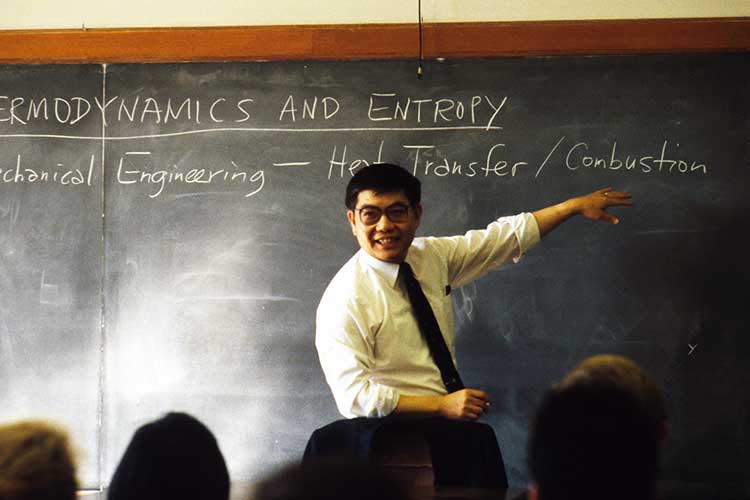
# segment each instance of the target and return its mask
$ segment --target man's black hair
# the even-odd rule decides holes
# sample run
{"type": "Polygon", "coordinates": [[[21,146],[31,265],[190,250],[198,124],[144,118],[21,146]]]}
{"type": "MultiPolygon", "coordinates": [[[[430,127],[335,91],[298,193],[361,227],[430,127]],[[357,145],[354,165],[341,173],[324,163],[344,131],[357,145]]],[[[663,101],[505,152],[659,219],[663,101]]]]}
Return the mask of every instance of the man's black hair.
{"type": "Polygon", "coordinates": [[[371,190],[378,194],[403,192],[413,207],[419,204],[421,199],[421,183],[418,178],[402,167],[394,164],[384,163],[377,163],[361,169],[352,177],[346,188],[345,203],[348,209],[355,210],[357,199],[359,193],[366,190],[371,190]]]}
{"type": "Polygon", "coordinates": [[[658,471],[659,453],[659,440],[648,416],[631,393],[610,384],[583,383],[567,387],[558,387],[548,392],[537,412],[532,427],[528,450],[528,464],[532,478],[538,487],[540,500],[590,500],[606,498],[610,500],[653,500],[658,471]]]}

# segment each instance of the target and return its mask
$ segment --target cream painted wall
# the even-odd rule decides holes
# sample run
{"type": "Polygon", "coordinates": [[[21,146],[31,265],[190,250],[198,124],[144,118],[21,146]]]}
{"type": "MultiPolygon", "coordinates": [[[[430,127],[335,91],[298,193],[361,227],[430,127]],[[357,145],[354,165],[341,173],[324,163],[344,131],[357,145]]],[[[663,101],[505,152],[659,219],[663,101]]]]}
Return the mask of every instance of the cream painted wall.
{"type": "MultiPolygon", "coordinates": [[[[390,23],[413,22],[417,21],[417,0],[278,0],[268,1],[218,0],[214,1],[184,0],[130,0],[126,1],[104,0],[0,0],[0,29],[31,29],[124,27],[211,26],[369,23],[390,23]]],[[[553,0],[543,1],[507,0],[422,0],[422,11],[425,22],[602,19],[723,17],[750,16],[750,0],[553,0]]]]}

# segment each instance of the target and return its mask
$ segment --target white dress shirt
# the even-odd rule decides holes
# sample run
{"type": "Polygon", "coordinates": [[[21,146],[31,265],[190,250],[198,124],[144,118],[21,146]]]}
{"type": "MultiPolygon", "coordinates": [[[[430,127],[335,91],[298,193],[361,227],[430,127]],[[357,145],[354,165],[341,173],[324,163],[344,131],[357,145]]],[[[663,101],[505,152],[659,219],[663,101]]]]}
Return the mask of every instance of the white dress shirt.
{"type": "MultiPolygon", "coordinates": [[[[397,406],[400,394],[415,396],[434,396],[447,394],[440,373],[420,332],[407,295],[398,278],[398,264],[379,261],[360,249],[338,272],[325,290],[317,311],[315,343],[326,379],[331,388],[339,411],[345,417],[382,417],[391,413],[397,406]]],[[[470,231],[463,236],[415,238],[406,257],[432,308],[455,363],[453,306],[450,291],[486,274],[511,258],[516,261],[540,240],[539,229],[532,213],[500,218],[485,229],[470,231]]]]}

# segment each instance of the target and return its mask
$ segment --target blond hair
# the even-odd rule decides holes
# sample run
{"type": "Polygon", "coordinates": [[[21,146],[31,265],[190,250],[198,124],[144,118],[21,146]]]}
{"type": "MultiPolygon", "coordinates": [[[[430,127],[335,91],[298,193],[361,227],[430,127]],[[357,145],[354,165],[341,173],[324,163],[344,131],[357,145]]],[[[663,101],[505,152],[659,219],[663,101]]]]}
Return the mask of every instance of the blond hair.
{"type": "Polygon", "coordinates": [[[46,421],[28,420],[0,426],[0,500],[71,500],[75,498],[78,485],[75,474],[74,456],[67,432],[55,424],[46,421]]]}

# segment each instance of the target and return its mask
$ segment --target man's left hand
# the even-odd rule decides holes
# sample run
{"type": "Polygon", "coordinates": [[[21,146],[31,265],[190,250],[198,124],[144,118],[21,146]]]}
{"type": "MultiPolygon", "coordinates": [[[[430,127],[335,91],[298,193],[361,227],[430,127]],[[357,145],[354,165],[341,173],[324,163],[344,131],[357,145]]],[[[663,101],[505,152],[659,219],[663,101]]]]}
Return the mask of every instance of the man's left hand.
{"type": "Polygon", "coordinates": [[[613,206],[629,206],[634,203],[630,201],[631,195],[626,192],[615,191],[611,188],[605,188],[596,191],[588,195],[580,197],[574,200],[579,206],[579,213],[585,217],[592,220],[597,220],[613,224],[619,224],[619,219],[606,212],[606,209],[613,206]]]}

